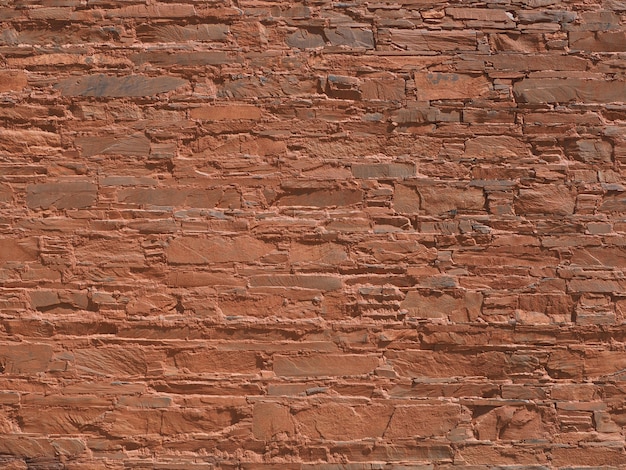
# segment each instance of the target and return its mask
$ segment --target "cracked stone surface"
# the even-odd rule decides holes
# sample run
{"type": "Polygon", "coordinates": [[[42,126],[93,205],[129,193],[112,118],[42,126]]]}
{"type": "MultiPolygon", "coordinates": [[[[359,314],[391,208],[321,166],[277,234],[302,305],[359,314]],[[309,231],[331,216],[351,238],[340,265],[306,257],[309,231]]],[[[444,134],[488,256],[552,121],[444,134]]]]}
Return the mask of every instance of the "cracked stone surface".
{"type": "Polygon", "coordinates": [[[0,1],[0,468],[27,470],[464,470],[616,470],[626,468],[626,169],[626,1],[559,2],[554,0],[329,2],[265,1],[0,1]]]}

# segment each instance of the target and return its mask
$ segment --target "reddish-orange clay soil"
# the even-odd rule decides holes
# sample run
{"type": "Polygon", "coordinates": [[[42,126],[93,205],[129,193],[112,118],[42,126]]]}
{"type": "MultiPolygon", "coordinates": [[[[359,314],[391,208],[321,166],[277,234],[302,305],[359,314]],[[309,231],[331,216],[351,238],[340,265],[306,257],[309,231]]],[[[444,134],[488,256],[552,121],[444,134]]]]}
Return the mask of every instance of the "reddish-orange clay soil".
{"type": "Polygon", "coordinates": [[[626,459],[626,0],[301,0],[0,0],[0,470],[624,470],[626,459]]]}

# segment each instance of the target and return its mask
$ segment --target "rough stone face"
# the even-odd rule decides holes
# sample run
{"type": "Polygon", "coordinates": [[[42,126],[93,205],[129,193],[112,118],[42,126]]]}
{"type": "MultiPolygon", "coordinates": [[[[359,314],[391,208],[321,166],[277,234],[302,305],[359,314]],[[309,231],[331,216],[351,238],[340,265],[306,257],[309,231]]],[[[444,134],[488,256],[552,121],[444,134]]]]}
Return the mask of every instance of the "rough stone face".
{"type": "Polygon", "coordinates": [[[261,109],[257,107],[249,105],[241,105],[221,106],[216,106],[193,108],[190,112],[191,117],[193,118],[211,121],[219,121],[235,119],[254,120],[261,118],[262,113],[261,109]]]}
{"type": "Polygon", "coordinates": [[[394,210],[399,213],[406,214],[415,214],[419,212],[420,206],[420,196],[415,187],[403,185],[397,185],[395,187],[393,203],[394,210]]]}
{"type": "Polygon", "coordinates": [[[118,138],[107,136],[79,137],[75,139],[75,143],[81,150],[83,156],[90,157],[105,154],[114,154],[134,156],[145,156],[149,154],[150,150],[150,141],[143,133],[138,133],[128,136],[123,136],[118,138]]]}
{"type": "Polygon", "coordinates": [[[390,29],[391,42],[404,49],[420,51],[435,51],[439,52],[462,51],[472,51],[476,50],[477,44],[477,33],[474,31],[441,31],[421,30],[399,29],[390,29]]]}
{"type": "Polygon", "coordinates": [[[454,213],[469,211],[480,211],[484,209],[484,195],[482,190],[475,188],[454,188],[442,186],[435,186],[425,185],[417,188],[421,199],[421,206],[427,215],[442,215],[446,213],[454,213]]]}
{"type": "Polygon", "coordinates": [[[14,70],[6,70],[0,72],[0,92],[4,92],[21,91],[27,84],[27,78],[26,74],[22,71],[14,70]]]}
{"type": "Polygon", "coordinates": [[[277,275],[258,275],[250,278],[250,285],[253,287],[267,287],[300,288],[327,291],[341,290],[342,284],[341,278],[332,276],[318,275],[285,275],[279,274],[277,275]]]}
{"type": "Polygon", "coordinates": [[[566,154],[571,158],[575,160],[590,163],[610,163],[612,159],[613,147],[610,142],[599,139],[576,139],[574,140],[566,141],[565,148],[566,154]]]}
{"type": "Polygon", "coordinates": [[[318,355],[300,358],[296,357],[292,358],[279,356],[274,360],[274,372],[280,376],[330,376],[359,375],[371,373],[378,363],[378,358],[374,356],[358,356],[354,355],[334,356],[327,356],[318,355]]]}
{"type": "Polygon", "coordinates": [[[283,435],[287,437],[295,435],[295,426],[288,407],[277,403],[257,403],[254,408],[252,429],[255,438],[267,441],[275,440],[278,436],[283,435]]]}
{"type": "Polygon", "coordinates": [[[3,365],[3,373],[9,376],[26,376],[37,373],[46,371],[52,358],[53,351],[51,346],[46,344],[30,343],[23,344],[15,343],[2,343],[0,346],[0,360],[3,365]]]}
{"type": "Polygon", "coordinates": [[[572,192],[565,186],[549,186],[537,188],[521,189],[515,204],[516,213],[520,215],[529,214],[553,214],[556,216],[570,215],[574,212],[575,202],[572,192]]]}
{"type": "Polygon", "coordinates": [[[35,130],[14,130],[4,129],[0,137],[0,151],[14,154],[18,152],[21,153],[38,153],[55,151],[61,144],[60,135],[50,132],[35,130]]]}
{"type": "Polygon", "coordinates": [[[455,73],[415,73],[414,78],[418,100],[423,101],[446,99],[467,99],[481,96],[488,92],[490,88],[490,83],[484,76],[475,76],[463,75],[455,73]]]}
{"type": "Polygon", "coordinates": [[[369,49],[374,49],[374,37],[373,32],[369,29],[362,29],[346,27],[339,27],[337,28],[330,28],[324,29],[324,34],[332,46],[345,46],[369,49]]]}
{"type": "Polygon", "coordinates": [[[339,206],[346,206],[362,202],[362,191],[357,189],[325,189],[323,190],[309,190],[299,191],[283,196],[278,200],[278,204],[282,206],[311,206],[316,207],[339,206]]]}
{"type": "Polygon", "coordinates": [[[325,39],[323,38],[322,34],[308,31],[307,29],[302,28],[287,36],[286,39],[286,45],[297,48],[304,49],[323,47],[326,43],[325,39]]]}
{"type": "Polygon", "coordinates": [[[37,261],[39,252],[38,245],[38,239],[34,238],[16,239],[18,238],[4,238],[0,239],[0,262],[4,263],[16,261],[37,261]]]}
{"type": "Polygon", "coordinates": [[[409,291],[401,304],[401,307],[407,309],[409,313],[417,318],[448,318],[458,321],[464,321],[478,318],[481,310],[482,298],[481,294],[467,293],[437,293],[414,291],[409,291]]]}
{"type": "Polygon", "coordinates": [[[467,141],[465,145],[465,156],[487,161],[514,161],[520,158],[528,157],[530,153],[528,145],[518,138],[506,136],[480,136],[467,141]]]}
{"type": "Polygon", "coordinates": [[[622,52],[626,51],[626,33],[622,31],[573,31],[569,33],[569,42],[572,49],[585,51],[600,52],[622,52]]]}
{"type": "Polygon", "coordinates": [[[248,373],[257,371],[257,358],[255,352],[245,351],[241,351],[236,354],[228,351],[210,350],[197,352],[184,351],[174,356],[174,362],[177,368],[194,373],[213,372],[248,373]]]}
{"type": "Polygon", "coordinates": [[[271,245],[247,236],[233,238],[214,238],[210,239],[190,238],[176,238],[169,243],[166,251],[166,255],[169,262],[173,264],[203,264],[237,262],[249,262],[257,259],[273,250],[273,246],[271,245]]]}
{"type": "Polygon", "coordinates": [[[30,185],[27,187],[26,200],[28,207],[47,209],[51,207],[58,209],[84,208],[92,206],[95,202],[97,198],[97,186],[90,182],[78,182],[71,182],[46,183],[30,185]]]}
{"type": "Polygon", "coordinates": [[[134,75],[122,77],[118,77],[101,74],[95,74],[82,77],[75,79],[67,79],[60,82],[54,86],[65,96],[113,97],[136,97],[149,96],[174,90],[189,83],[185,80],[173,77],[163,76],[153,78],[140,75],[134,75]]]}
{"type": "Polygon", "coordinates": [[[516,98],[523,103],[567,103],[576,101],[598,103],[621,102],[626,91],[626,81],[620,80],[612,80],[602,81],[573,78],[562,79],[558,78],[528,78],[516,83],[513,89],[516,98]]]}
{"type": "Polygon", "coordinates": [[[361,97],[365,100],[403,100],[406,96],[406,81],[401,78],[383,77],[385,78],[374,78],[366,80],[360,85],[361,97]]]}
{"type": "Polygon", "coordinates": [[[0,2],[0,469],[14,470],[617,470],[625,468],[626,405],[626,0],[426,1],[234,1],[44,0],[0,2]]]}
{"type": "Polygon", "coordinates": [[[366,179],[369,178],[374,179],[395,178],[393,179],[415,176],[415,165],[410,163],[393,163],[389,164],[352,164],[352,173],[354,177],[366,179]]]}
{"type": "Polygon", "coordinates": [[[360,406],[352,407],[331,403],[327,403],[315,408],[298,413],[295,418],[300,425],[303,435],[313,438],[319,438],[329,440],[340,440],[347,439],[352,440],[376,437],[382,437],[389,420],[390,415],[393,411],[389,406],[381,405],[360,406]]]}
{"type": "Polygon", "coordinates": [[[159,43],[164,42],[180,43],[187,41],[226,41],[228,37],[229,29],[226,24],[203,24],[183,26],[174,24],[168,24],[164,25],[141,25],[137,27],[137,35],[142,41],[159,43]]]}

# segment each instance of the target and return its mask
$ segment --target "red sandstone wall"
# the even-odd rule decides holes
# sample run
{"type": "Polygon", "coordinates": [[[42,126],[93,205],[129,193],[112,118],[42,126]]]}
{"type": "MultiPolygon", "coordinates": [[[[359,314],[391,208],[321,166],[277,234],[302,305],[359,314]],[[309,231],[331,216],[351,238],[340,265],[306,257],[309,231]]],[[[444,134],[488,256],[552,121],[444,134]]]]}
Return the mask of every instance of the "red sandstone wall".
{"type": "Polygon", "coordinates": [[[576,2],[549,0],[450,2],[413,0],[280,2],[247,0],[176,3],[134,0],[8,0],[0,3],[0,462],[3,469],[78,469],[519,470],[625,468],[626,184],[626,2],[618,0],[576,2]]]}

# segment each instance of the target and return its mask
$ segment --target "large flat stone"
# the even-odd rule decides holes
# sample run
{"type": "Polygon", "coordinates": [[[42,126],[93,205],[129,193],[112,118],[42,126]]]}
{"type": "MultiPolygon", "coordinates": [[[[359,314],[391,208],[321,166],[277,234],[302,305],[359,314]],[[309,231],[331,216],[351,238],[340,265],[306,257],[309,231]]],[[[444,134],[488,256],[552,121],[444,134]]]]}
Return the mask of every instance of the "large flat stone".
{"type": "Polygon", "coordinates": [[[528,78],[516,83],[513,89],[517,102],[534,104],[545,103],[566,103],[576,101],[585,103],[592,102],[622,102],[626,100],[626,81],[622,80],[603,81],[577,78],[528,78]]]}
{"type": "Polygon", "coordinates": [[[390,29],[392,43],[410,50],[429,51],[469,51],[476,50],[477,44],[477,32],[472,30],[448,31],[414,30],[402,29],[390,29]]]}
{"type": "Polygon", "coordinates": [[[445,99],[463,99],[476,98],[483,95],[489,91],[490,87],[490,82],[485,76],[475,76],[453,73],[441,73],[437,72],[429,73],[417,72],[414,76],[418,99],[423,101],[445,99]]]}
{"type": "Polygon", "coordinates": [[[188,84],[187,80],[169,76],[161,76],[153,78],[142,75],[132,75],[121,77],[111,76],[103,74],[96,74],[63,80],[55,85],[54,88],[61,91],[62,95],[67,96],[115,97],[141,97],[150,96],[174,90],[188,84]]]}
{"type": "Polygon", "coordinates": [[[57,209],[72,209],[89,207],[95,203],[97,196],[97,185],[93,183],[81,181],[82,182],[64,182],[36,184],[27,186],[26,202],[29,208],[38,208],[47,209],[53,207],[57,209]]]}

